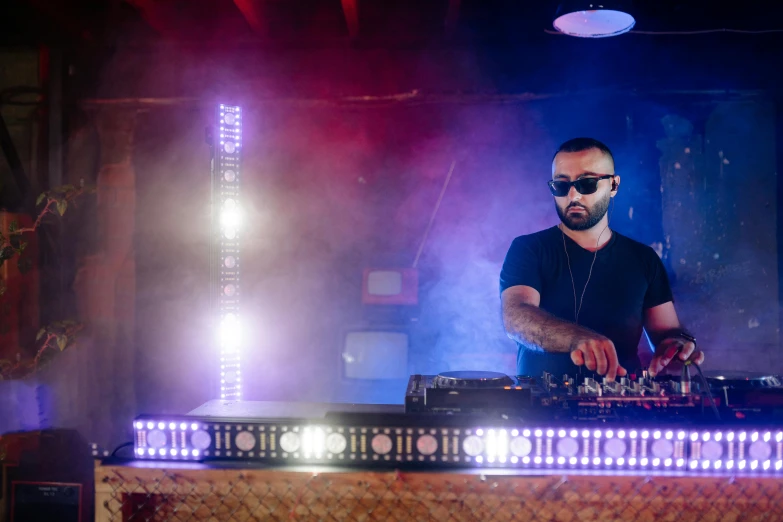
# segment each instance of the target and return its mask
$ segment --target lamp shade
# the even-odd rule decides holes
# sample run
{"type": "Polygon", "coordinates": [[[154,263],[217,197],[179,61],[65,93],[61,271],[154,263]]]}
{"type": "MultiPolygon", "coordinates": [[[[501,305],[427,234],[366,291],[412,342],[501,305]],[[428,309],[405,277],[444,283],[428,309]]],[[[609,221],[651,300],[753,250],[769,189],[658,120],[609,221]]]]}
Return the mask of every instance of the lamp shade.
{"type": "Polygon", "coordinates": [[[576,0],[562,1],[557,10],[553,24],[558,31],[572,36],[587,38],[598,38],[614,36],[625,33],[632,29],[635,24],[635,20],[631,13],[630,2],[626,1],[576,0]]]}

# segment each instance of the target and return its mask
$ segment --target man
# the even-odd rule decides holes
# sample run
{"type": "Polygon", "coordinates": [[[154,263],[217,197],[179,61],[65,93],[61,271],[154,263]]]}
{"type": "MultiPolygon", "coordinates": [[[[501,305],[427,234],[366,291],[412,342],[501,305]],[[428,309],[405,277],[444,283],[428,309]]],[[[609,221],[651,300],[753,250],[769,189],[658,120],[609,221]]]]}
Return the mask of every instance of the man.
{"type": "Polygon", "coordinates": [[[607,211],[620,186],[620,176],[615,174],[613,155],[605,144],[590,138],[575,138],[560,146],[553,159],[550,187],[561,223],[554,227],[515,239],[507,254],[500,277],[501,295],[504,326],[509,337],[518,343],[517,374],[539,377],[545,370],[555,375],[574,374],[576,364],[611,379],[641,369],[637,349],[643,328],[655,348],[649,370],[652,375],[658,374],[674,360],[702,363],[705,356],[695,348],[694,340],[681,326],[674,307],[668,278],[661,260],[653,249],[611,230],[607,211]]]}

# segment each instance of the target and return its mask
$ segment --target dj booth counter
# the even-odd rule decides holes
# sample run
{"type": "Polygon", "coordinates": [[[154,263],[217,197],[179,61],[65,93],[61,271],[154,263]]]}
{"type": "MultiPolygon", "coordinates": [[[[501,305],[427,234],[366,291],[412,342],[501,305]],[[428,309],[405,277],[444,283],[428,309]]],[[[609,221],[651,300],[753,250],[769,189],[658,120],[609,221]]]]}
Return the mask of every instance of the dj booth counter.
{"type": "Polygon", "coordinates": [[[414,472],[319,469],[239,469],[235,467],[179,463],[142,463],[123,465],[107,462],[96,463],[96,522],[120,522],[141,520],[172,521],[326,520],[331,521],[507,521],[511,520],[570,521],[730,521],[783,520],[783,480],[771,477],[618,475],[498,475],[485,471],[414,472]]]}
{"type": "MultiPolygon", "coordinates": [[[[450,521],[538,520],[543,521],[621,520],[634,522],[670,520],[678,522],[694,520],[725,521],[783,520],[783,480],[778,472],[744,469],[742,473],[676,470],[626,469],[563,470],[551,469],[505,469],[425,465],[412,468],[392,462],[355,461],[339,466],[293,462],[289,465],[243,460],[234,455],[234,460],[216,460],[205,462],[143,458],[132,461],[103,460],[95,463],[96,522],[157,521],[247,521],[254,520],[407,521],[415,520],[450,521]]],[[[189,413],[187,417],[205,423],[219,424],[232,418],[271,419],[286,417],[317,419],[321,423],[330,422],[325,415],[340,405],[303,403],[210,402],[189,413]]],[[[399,406],[341,405],[362,418],[374,412],[392,416],[399,406]]]]}

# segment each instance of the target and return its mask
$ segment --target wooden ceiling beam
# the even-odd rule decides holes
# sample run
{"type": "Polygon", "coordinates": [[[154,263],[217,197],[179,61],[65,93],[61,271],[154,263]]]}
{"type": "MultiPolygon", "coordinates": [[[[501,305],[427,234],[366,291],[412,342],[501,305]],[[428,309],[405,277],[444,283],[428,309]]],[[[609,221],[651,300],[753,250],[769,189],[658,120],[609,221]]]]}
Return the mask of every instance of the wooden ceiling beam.
{"type": "Polygon", "coordinates": [[[359,35],[359,8],[358,4],[359,0],[341,0],[346,23],[348,29],[349,37],[353,40],[357,39],[359,35]]]}

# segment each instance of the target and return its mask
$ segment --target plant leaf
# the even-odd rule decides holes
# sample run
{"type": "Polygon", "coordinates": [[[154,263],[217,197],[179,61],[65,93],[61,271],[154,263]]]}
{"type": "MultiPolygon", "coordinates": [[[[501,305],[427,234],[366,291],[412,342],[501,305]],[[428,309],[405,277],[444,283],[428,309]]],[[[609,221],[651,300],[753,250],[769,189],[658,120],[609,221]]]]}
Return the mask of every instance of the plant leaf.
{"type": "Polygon", "coordinates": [[[46,199],[46,193],[41,193],[36,200],[36,201],[35,205],[38,206],[46,199]]]}
{"type": "Polygon", "coordinates": [[[20,272],[20,273],[24,274],[28,272],[32,267],[32,261],[29,257],[22,258],[20,257],[17,262],[17,266],[20,272]]]}
{"type": "Polygon", "coordinates": [[[15,249],[11,246],[7,246],[1,249],[0,250],[0,261],[4,261],[12,258],[15,252],[15,249]]]}
{"type": "Polygon", "coordinates": [[[62,216],[63,216],[67,208],[68,204],[66,200],[61,200],[57,202],[57,210],[61,217],[62,216]]]}
{"type": "Polygon", "coordinates": [[[43,336],[46,332],[46,328],[41,328],[38,332],[36,336],[36,341],[39,341],[43,336]]]}
{"type": "Polygon", "coordinates": [[[60,351],[63,351],[67,345],[68,344],[68,340],[67,336],[63,335],[58,335],[57,338],[57,344],[60,351]]]}
{"type": "Polygon", "coordinates": [[[18,221],[16,220],[12,220],[9,225],[9,232],[12,234],[17,231],[19,227],[18,225],[18,221]]]}

